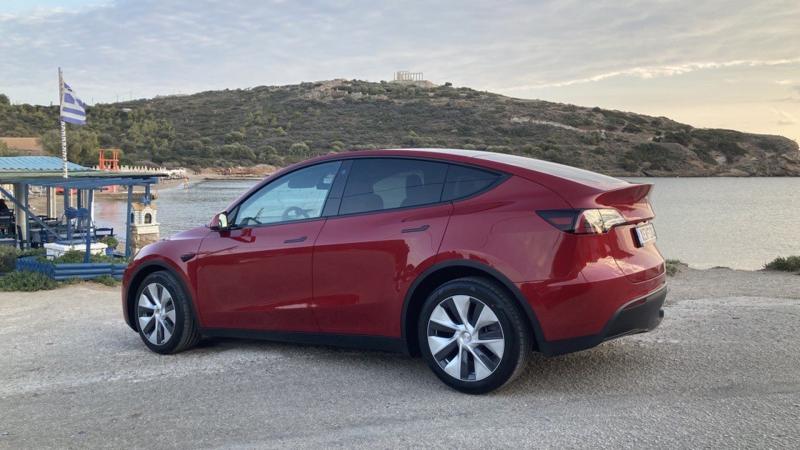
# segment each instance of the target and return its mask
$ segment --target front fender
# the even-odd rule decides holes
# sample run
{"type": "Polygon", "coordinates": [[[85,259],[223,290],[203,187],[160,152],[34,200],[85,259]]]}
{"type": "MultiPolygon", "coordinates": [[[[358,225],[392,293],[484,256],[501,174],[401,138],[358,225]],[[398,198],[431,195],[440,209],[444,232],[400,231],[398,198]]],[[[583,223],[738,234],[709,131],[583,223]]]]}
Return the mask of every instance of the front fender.
{"type": "Polygon", "coordinates": [[[144,247],[128,266],[123,276],[122,291],[122,305],[124,318],[129,327],[136,330],[132,312],[135,293],[143,279],[149,274],[160,270],[167,271],[176,278],[187,295],[195,316],[200,324],[204,323],[195,303],[196,295],[196,269],[195,257],[202,242],[202,238],[164,240],[144,247]]]}

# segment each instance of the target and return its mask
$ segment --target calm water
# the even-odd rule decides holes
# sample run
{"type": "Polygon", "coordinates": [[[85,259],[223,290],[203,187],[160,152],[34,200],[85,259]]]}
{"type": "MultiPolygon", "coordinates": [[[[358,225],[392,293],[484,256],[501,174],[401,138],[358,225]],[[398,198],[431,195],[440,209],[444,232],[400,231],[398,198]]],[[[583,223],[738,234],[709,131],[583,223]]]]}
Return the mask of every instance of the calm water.
{"type": "MultiPolygon", "coordinates": [[[[679,259],[699,268],[722,266],[744,269],[758,269],[777,256],[800,255],[800,178],[631,178],[632,182],[652,183],[656,186],[651,198],[657,216],[655,222],[658,235],[658,245],[665,257],[679,259]]],[[[168,236],[182,230],[207,223],[213,214],[221,210],[257,181],[210,181],[197,184],[186,190],[179,188],[160,189],[157,203],[162,236],[168,236]]],[[[118,230],[124,230],[125,202],[104,202],[97,210],[97,223],[111,223],[118,230]]]]}
{"type": "Polygon", "coordinates": [[[800,178],[633,178],[628,181],[655,184],[651,199],[656,215],[655,223],[658,234],[658,246],[665,257],[679,259],[699,268],[722,266],[744,269],[758,269],[777,256],[800,255],[800,178]]]}
{"type": "MultiPolygon", "coordinates": [[[[181,231],[208,223],[214,214],[222,210],[240,195],[259,181],[255,180],[237,180],[235,181],[208,181],[194,184],[188,189],[177,187],[157,189],[158,197],[156,203],[161,236],[166,237],[181,231]]],[[[98,226],[108,225],[114,227],[117,234],[124,234],[126,206],[125,201],[109,201],[101,198],[95,212],[98,226]]],[[[124,241],[124,236],[119,237],[124,241]]]]}

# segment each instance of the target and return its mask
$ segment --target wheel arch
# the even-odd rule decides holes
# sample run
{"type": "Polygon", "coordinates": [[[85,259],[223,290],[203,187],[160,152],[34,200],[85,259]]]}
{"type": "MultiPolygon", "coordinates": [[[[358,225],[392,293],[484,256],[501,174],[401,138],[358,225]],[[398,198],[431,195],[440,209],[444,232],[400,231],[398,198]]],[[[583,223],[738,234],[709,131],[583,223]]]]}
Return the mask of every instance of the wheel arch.
{"type": "Polygon", "coordinates": [[[174,268],[167,262],[159,260],[155,260],[144,263],[138,267],[132,276],[125,295],[125,306],[127,310],[128,326],[136,332],[136,327],[134,322],[135,295],[144,279],[149,275],[156,272],[163,271],[168,273],[175,279],[186,296],[190,305],[195,318],[198,318],[196,307],[191,291],[186,284],[184,277],[174,268]]]}
{"type": "Polygon", "coordinates": [[[499,271],[479,262],[468,260],[450,260],[435,264],[420,275],[412,284],[405,296],[401,317],[402,337],[407,353],[417,357],[420,353],[416,330],[416,325],[425,300],[437,287],[451,280],[471,276],[477,276],[487,278],[497,282],[515,300],[518,307],[524,314],[532,331],[533,344],[534,350],[538,350],[544,341],[542,330],[536,316],[527,300],[515,285],[499,271]]]}

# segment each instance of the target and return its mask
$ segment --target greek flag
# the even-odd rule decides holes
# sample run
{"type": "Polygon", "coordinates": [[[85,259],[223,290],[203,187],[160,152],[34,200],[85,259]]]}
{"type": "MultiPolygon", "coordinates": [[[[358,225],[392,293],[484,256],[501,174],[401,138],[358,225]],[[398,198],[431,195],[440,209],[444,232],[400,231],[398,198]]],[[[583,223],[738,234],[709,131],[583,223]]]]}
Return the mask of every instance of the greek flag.
{"type": "Polygon", "coordinates": [[[63,83],[63,95],[61,103],[60,117],[62,121],[78,125],[86,125],[86,120],[85,103],[80,100],[72,89],[67,83],[63,83]]]}

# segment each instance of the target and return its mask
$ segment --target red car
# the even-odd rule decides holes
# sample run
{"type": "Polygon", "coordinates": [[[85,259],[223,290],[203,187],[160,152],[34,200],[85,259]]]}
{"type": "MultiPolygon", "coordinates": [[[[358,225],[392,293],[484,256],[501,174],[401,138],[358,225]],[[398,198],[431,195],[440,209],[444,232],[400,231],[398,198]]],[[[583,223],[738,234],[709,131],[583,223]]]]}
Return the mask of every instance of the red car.
{"type": "Polygon", "coordinates": [[[125,272],[122,302],[126,323],[139,333],[146,346],[157,353],[175,353],[194,346],[202,336],[257,338],[313,344],[337,345],[400,351],[422,356],[437,376],[449,386],[468,393],[485,393],[510,382],[523,368],[530,351],[556,355],[586,349],[616,337],[653,330],[661,321],[666,293],[664,260],[654,244],[653,211],[647,197],[652,185],[630,183],[588,171],[519,156],[478,151],[434,149],[407,149],[351,152],[320,157],[285,168],[265,179],[213,218],[208,226],[193,229],[141,249],[125,272]]]}

